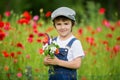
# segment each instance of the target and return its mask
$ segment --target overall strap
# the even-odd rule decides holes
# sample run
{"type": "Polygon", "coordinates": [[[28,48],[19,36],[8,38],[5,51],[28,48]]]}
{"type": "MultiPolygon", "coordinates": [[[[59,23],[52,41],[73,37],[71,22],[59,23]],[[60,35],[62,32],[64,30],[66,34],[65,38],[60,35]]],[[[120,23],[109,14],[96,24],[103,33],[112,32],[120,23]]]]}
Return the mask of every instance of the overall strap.
{"type": "Polygon", "coordinates": [[[72,38],[66,46],[70,48],[71,48],[71,47],[73,43],[76,39],[77,38],[72,38]]]}
{"type": "Polygon", "coordinates": [[[53,40],[57,41],[57,37],[53,38],[52,41],[55,41],[53,40]]]}

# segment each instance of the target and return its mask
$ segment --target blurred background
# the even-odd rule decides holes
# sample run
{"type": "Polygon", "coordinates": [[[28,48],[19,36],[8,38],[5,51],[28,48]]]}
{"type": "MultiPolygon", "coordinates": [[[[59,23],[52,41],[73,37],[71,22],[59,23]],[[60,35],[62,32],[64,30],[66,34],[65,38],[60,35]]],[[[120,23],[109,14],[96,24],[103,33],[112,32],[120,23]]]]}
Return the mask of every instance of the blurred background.
{"type": "Polygon", "coordinates": [[[45,13],[48,11],[52,11],[58,7],[63,6],[67,6],[72,8],[76,10],[77,14],[77,17],[79,21],[82,18],[86,18],[90,17],[90,14],[92,14],[91,11],[94,12],[99,8],[102,7],[106,9],[107,10],[105,14],[105,17],[110,20],[118,20],[120,17],[120,16],[117,15],[120,15],[120,0],[0,0],[0,14],[4,14],[2,13],[5,12],[7,10],[11,11],[11,10],[15,12],[16,13],[21,13],[26,10],[29,11],[31,11],[32,15],[40,14],[39,10],[42,9],[43,9],[45,13]],[[83,15],[84,13],[84,17],[83,15]]]}
{"type": "Polygon", "coordinates": [[[80,40],[82,45],[86,56],[84,58],[81,66],[78,70],[78,80],[120,80],[120,25],[120,0],[0,0],[0,80],[48,80],[48,73],[47,71],[49,67],[44,66],[43,63],[44,57],[44,53],[42,49],[43,45],[43,43],[48,40],[46,40],[46,35],[44,34],[48,33],[51,38],[57,36],[57,33],[51,22],[50,17],[52,11],[57,8],[61,6],[66,6],[71,8],[75,10],[76,12],[76,20],[77,25],[75,26],[73,30],[73,34],[80,40]]]}

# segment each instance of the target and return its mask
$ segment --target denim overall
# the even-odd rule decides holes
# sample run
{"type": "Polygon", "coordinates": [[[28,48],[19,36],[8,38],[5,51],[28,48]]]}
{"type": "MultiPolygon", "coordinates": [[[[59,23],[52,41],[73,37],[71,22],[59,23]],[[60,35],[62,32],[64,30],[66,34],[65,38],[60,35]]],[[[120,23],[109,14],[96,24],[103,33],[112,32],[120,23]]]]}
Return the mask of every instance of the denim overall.
{"type": "MultiPolygon", "coordinates": [[[[49,80],[77,80],[77,74],[76,69],[71,69],[59,66],[54,66],[54,72],[55,73],[51,74],[51,70],[49,68],[49,80]]],[[[68,51],[70,49],[67,48],[59,48],[59,54],[56,54],[55,56],[60,59],[66,61],[68,61],[67,57],[68,51]]],[[[69,43],[68,42],[67,47],[69,47],[69,48],[73,45],[72,44],[76,39],[77,38],[72,38],[74,39],[71,39],[69,43]]],[[[54,38],[55,41],[57,38],[54,38]]]]}

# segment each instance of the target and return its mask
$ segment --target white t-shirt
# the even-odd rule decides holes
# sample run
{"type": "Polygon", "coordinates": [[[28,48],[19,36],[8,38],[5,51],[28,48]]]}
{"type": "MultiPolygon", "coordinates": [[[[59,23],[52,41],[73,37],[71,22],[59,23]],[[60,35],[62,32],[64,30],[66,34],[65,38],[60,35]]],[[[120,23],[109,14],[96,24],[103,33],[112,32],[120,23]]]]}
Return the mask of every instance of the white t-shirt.
{"type": "MultiPolygon", "coordinates": [[[[67,57],[68,61],[71,61],[76,58],[82,56],[83,57],[84,56],[84,52],[80,41],[79,40],[75,40],[72,45],[71,48],[70,47],[68,53],[67,57]]],[[[62,48],[66,48],[66,46],[73,37],[74,39],[74,36],[71,36],[69,39],[65,40],[60,40],[59,36],[58,35],[56,42],[57,40],[58,45],[62,48]]]]}

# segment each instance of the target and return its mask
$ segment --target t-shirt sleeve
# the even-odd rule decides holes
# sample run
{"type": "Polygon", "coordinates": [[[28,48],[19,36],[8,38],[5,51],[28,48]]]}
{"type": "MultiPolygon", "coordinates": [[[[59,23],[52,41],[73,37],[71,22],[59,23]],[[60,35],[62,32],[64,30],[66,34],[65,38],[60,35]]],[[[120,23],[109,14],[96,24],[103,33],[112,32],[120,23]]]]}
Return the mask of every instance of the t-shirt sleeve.
{"type": "Polygon", "coordinates": [[[73,58],[74,59],[81,56],[82,57],[86,56],[85,55],[80,41],[78,40],[74,41],[74,42],[71,47],[72,48],[73,58]]]}

